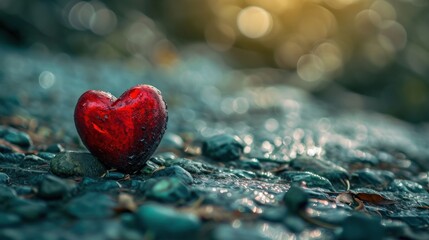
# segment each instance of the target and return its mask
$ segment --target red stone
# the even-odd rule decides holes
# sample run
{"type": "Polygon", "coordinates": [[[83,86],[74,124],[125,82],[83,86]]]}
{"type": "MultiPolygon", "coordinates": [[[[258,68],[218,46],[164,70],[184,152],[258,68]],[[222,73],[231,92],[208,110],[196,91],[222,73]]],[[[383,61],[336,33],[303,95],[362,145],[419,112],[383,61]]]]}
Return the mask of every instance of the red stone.
{"type": "Polygon", "coordinates": [[[138,85],[124,92],[118,99],[109,93],[98,91],[90,90],[84,93],[79,99],[76,106],[74,114],[74,118],[77,131],[87,149],[101,162],[108,167],[116,169],[125,173],[134,173],[140,170],[156,149],[159,144],[166,129],[168,116],[167,111],[167,107],[162,98],[160,91],[154,87],[147,85],[138,85]]]}

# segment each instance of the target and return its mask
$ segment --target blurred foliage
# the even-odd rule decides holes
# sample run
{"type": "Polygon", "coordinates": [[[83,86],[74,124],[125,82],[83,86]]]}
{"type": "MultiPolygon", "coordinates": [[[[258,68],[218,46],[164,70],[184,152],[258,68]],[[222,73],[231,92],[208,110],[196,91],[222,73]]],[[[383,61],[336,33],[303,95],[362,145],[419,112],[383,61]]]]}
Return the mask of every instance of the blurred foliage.
{"type": "Polygon", "coordinates": [[[137,66],[171,65],[179,59],[178,54],[183,47],[195,43],[202,43],[217,52],[231,66],[242,69],[267,68],[283,69],[285,82],[299,86],[338,103],[354,101],[349,95],[339,94],[335,89],[345,89],[364,96],[359,98],[368,100],[370,107],[416,122],[429,120],[429,95],[429,17],[426,13],[429,9],[429,3],[425,0],[271,0],[190,0],[175,1],[171,0],[143,1],[139,0],[119,1],[110,0],[102,1],[55,0],[25,1],[21,0],[0,0],[0,39],[2,43],[44,52],[63,52],[73,55],[88,56],[92,58],[125,60],[137,66]]]}

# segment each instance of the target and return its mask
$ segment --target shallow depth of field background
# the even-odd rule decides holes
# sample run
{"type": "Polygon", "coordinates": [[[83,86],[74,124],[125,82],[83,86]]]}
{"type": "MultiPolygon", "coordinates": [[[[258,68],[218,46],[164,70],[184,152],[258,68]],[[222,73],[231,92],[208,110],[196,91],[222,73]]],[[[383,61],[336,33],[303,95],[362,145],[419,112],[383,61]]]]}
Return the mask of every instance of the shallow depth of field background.
{"type": "MultiPolygon", "coordinates": [[[[412,122],[424,122],[429,120],[429,43],[429,1],[423,0],[210,0],[104,1],[50,0],[31,1],[17,0],[0,0],[0,48],[11,48],[48,55],[53,54],[65,57],[78,57],[95,59],[101,61],[120,61],[131,69],[148,70],[156,68],[166,70],[179,63],[186,52],[208,54],[230,68],[248,72],[249,83],[267,86],[274,84],[287,84],[304,89],[322,100],[347,108],[366,108],[387,113],[412,122]]],[[[40,76],[41,84],[49,87],[51,76],[47,72],[40,76]]]]}

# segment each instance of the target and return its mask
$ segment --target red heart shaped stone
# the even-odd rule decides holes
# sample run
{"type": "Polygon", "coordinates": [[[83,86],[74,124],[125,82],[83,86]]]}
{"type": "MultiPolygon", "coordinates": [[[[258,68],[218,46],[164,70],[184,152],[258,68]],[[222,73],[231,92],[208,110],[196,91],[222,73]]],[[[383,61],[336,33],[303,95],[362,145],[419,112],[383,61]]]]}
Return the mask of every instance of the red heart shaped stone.
{"type": "Polygon", "coordinates": [[[160,91],[154,87],[147,85],[138,85],[126,91],[117,99],[109,93],[98,91],[90,90],[84,93],[79,99],[76,106],[74,114],[74,118],[77,131],[87,149],[101,162],[107,166],[126,173],[133,173],[139,171],[156,149],[159,144],[166,129],[168,116],[167,111],[167,107],[162,98],[160,91]]]}

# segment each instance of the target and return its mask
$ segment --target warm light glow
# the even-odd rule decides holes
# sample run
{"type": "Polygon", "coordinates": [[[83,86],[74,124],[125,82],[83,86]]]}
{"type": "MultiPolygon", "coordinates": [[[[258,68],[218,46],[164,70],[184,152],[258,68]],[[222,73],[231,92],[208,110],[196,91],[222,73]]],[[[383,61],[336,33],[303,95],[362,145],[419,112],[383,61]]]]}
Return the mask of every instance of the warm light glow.
{"type": "Polygon", "coordinates": [[[252,38],[259,38],[264,36],[268,34],[272,28],[272,16],[265,10],[259,7],[251,6],[253,7],[248,7],[242,10],[239,14],[237,18],[237,24],[239,29],[241,33],[247,37],[252,38]]]}

